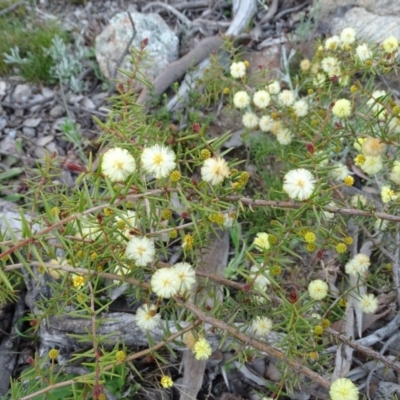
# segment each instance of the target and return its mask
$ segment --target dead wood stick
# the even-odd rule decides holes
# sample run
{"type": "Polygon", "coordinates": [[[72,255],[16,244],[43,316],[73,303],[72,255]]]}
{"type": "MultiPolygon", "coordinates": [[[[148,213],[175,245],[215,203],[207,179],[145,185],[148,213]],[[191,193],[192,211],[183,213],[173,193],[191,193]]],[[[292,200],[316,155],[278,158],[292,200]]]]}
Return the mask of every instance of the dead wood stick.
{"type": "Polygon", "coordinates": [[[137,103],[145,106],[146,107],[150,98],[150,94],[154,94],[155,96],[159,96],[166,91],[167,88],[174,82],[181,78],[186,73],[188,69],[197,65],[213,52],[220,48],[224,40],[219,36],[213,36],[204,39],[192,50],[180,59],[168,65],[155,80],[153,85],[153,89],[149,91],[148,87],[143,89],[138,98],[137,103]]]}

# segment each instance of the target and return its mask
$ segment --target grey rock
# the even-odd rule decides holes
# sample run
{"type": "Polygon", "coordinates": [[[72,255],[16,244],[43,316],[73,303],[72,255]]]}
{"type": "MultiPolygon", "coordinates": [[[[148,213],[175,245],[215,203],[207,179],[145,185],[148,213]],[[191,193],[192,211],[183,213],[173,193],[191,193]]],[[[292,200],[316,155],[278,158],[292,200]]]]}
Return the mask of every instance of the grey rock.
{"type": "Polygon", "coordinates": [[[4,81],[0,81],[0,96],[4,96],[6,94],[7,88],[7,83],[4,81]]]}
{"type": "Polygon", "coordinates": [[[1,116],[0,119],[0,131],[2,131],[7,125],[7,118],[5,116],[1,116]]]}
{"type": "Polygon", "coordinates": [[[64,108],[60,105],[55,105],[50,111],[49,113],[52,118],[58,118],[62,116],[65,112],[64,108]]]}
{"type": "Polygon", "coordinates": [[[26,136],[32,138],[34,138],[36,135],[36,130],[34,128],[30,127],[23,127],[22,131],[25,137],[26,136]]]}
{"type": "Polygon", "coordinates": [[[358,32],[358,37],[371,42],[380,42],[389,36],[393,35],[400,41],[400,13],[396,16],[380,16],[372,13],[361,7],[354,7],[345,13],[343,17],[332,18],[331,31],[333,34],[337,34],[343,29],[347,27],[352,27],[358,32]]]}
{"type": "MultiPolygon", "coordinates": [[[[148,44],[146,48],[146,57],[148,61],[141,64],[143,74],[152,82],[167,65],[178,58],[179,39],[158,14],[144,14],[136,12],[131,12],[130,14],[134,22],[136,33],[132,42],[132,47],[140,50],[143,39],[148,39],[148,44]]],[[[95,46],[95,50],[96,56],[101,72],[110,80],[114,78],[114,72],[117,67],[127,71],[132,71],[133,66],[130,60],[131,57],[129,53],[120,65],[118,65],[123,54],[132,37],[132,26],[127,12],[117,14],[111,19],[110,23],[101,34],[96,37],[95,46]]],[[[117,79],[127,80],[126,76],[120,73],[116,74],[117,79]]],[[[137,89],[144,86],[136,81],[137,89]]]]}
{"type": "Polygon", "coordinates": [[[26,127],[34,128],[38,126],[42,120],[42,118],[28,118],[23,122],[23,126],[26,127]]]}
{"type": "Polygon", "coordinates": [[[87,97],[85,97],[82,102],[82,106],[88,109],[94,109],[95,107],[95,105],[91,99],[87,97]]]}
{"type": "Polygon", "coordinates": [[[30,85],[26,84],[20,84],[16,86],[13,94],[13,98],[15,102],[26,102],[32,94],[32,91],[30,85]]]}
{"type": "Polygon", "coordinates": [[[338,17],[340,13],[348,10],[353,7],[362,7],[367,11],[374,14],[382,16],[396,15],[400,15],[400,2],[391,0],[318,0],[319,6],[322,14],[325,16],[328,14],[335,15],[336,13],[338,17]]]}

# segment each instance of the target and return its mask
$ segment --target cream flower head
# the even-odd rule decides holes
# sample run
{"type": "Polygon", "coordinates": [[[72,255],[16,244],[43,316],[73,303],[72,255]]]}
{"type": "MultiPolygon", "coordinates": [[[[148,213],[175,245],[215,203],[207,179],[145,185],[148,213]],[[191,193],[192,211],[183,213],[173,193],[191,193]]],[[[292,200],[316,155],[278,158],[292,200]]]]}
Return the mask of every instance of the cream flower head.
{"type": "Polygon", "coordinates": [[[233,102],[236,108],[241,109],[243,109],[247,107],[250,103],[250,97],[246,91],[239,91],[234,95],[233,100],[233,102]]]}
{"type": "Polygon", "coordinates": [[[308,113],[309,108],[307,103],[306,100],[302,99],[300,99],[293,104],[293,109],[297,117],[303,117],[307,115],[308,113]]]}
{"type": "Polygon", "coordinates": [[[356,54],[359,59],[363,62],[372,58],[372,51],[371,51],[366,43],[364,43],[362,44],[357,46],[356,50],[356,54]]]}
{"type": "Polygon", "coordinates": [[[157,309],[155,305],[144,304],[137,309],[135,317],[136,324],[143,330],[153,330],[157,326],[158,326],[161,320],[161,317],[159,313],[157,313],[157,309]]]}
{"type": "Polygon", "coordinates": [[[341,163],[337,163],[332,170],[329,171],[329,175],[334,179],[339,181],[343,181],[349,174],[350,176],[350,172],[348,168],[345,164],[341,163]]]}
{"type": "Polygon", "coordinates": [[[284,178],[283,190],[288,194],[291,199],[305,200],[309,198],[312,194],[314,190],[316,181],[312,173],[307,170],[303,168],[292,170],[287,173],[284,178]]]}
{"type": "Polygon", "coordinates": [[[269,273],[270,272],[266,270],[264,266],[258,267],[257,265],[253,265],[250,269],[250,277],[253,281],[253,284],[256,290],[263,292],[267,287],[270,283],[270,280],[268,279],[269,273]]]}
{"type": "Polygon", "coordinates": [[[181,282],[179,278],[178,273],[174,268],[169,268],[167,267],[158,269],[153,275],[151,279],[151,287],[153,292],[158,296],[164,298],[169,298],[173,296],[179,292],[181,282]]]}
{"type": "Polygon", "coordinates": [[[378,301],[376,297],[372,294],[364,294],[359,300],[357,304],[357,307],[363,312],[367,314],[371,314],[375,313],[378,308],[378,301]]]}
{"type": "Polygon", "coordinates": [[[137,266],[145,266],[153,261],[155,256],[155,248],[153,239],[150,239],[146,237],[133,236],[130,240],[127,245],[125,254],[127,258],[134,261],[137,266]]]}
{"type": "Polygon", "coordinates": [[[396,160],[397,161],[394,161],[390,174],[389,179],[395,183],[398,184],[400,184],[400,161],[396,160]]]}
{"type": "Polygon", "coordinates": [[[385,107],[381,104],[384,100],[385,96],[387,95],[386,91],[382,90],[377,90],[373,92],[371,96],[372,98],[369,99],[366,104],[371,107],[371,109],[374,113],[378,114],[382,113],[385,109],[385,107]]]}
{"type": "Polygon", "coordinates": [[[350,261],[346,263],[345,267],[345,271],[347,274],[355,276],[359,274],[364,274],[368,269],[370,265],[370,258],[366,255],[362,253],[358,253],[357,255],[353,257],[350,261]]]}
{"type": "Polygon", "coordinates": [[[179,281],[179,288],[180,286],[179,292],[182,292],[189,291],[195,283],[196,281],[196,274],[194,269],[189,263],[185,262],[176,263],[173,267],[175,270],[177,274],[179,281]]]}
{"type": "Polygon", "coordinates": [[[333,35],[333,36],[326,39],[325,44],[325,49],[330,50],[336,50],[338,46],[340,43],[340,39],[338,35],[333,35]]]}
{"type": "Polygon", "coordinates": [[[351,115],[351,103],[349,100],[345,99],[340,99],[336,101],[335,100],[335,104],[332,109],[332,113],[338,117],[341,118],[345,118],[351,115]]]}
{"type": "Polygon", "coordinates": [[[266,87],[266,89],[270,94],[275,95],[279,93],[281,89],[280,84],[277,80],[270,82],[266,87]]]}
{"type": "Polygon", "coordinates": [[[331,395],[331,400],[359,400],[359,391],[357,387],[349,379],[345,378],[339,378],[332,383],[329,391],[330,397],[331,395]]]}
{"type": "Polygon", "coordinates": [[[269,132],[271,129],[273,125],[274,121],[269,115],[265,115],[261,117],[259,121],[259,126],[261,130],[265,132],[269,132]]]}
{"type": "Polygon", "coordinates": [[[267,107],[270,103],[271,98],[270,95],[267,91],[264,90],[260,90],[256,92],[253,97],[253,101],[254,103],[257,107],[262,109],[267,107]]]}
{"type": "Polygon", "coordinates": [[[399,47],[399,43],[396,37],[392,35],[393,36],[391,36],[387,38],[382,42],[382,46],[383,50],[387,53],[391,53],[395,52],[398,48],[399,47]]]}
{"type": "Polygon", "coordinates": [[[253,242],[256,247],[260,250],[267,250],[270,248],[269,235],[269,234],[264,232],[260,232],[256,234],[256,237],[253,242]]]}
{"type": "Polygon", "coordinates": [[[308,292],[311,298],[315,300],[321,300],[325,298],[327,296],[328,292],[328,284],[325,282],[321,280],[317,279],[310,282],[308,286],[308,292]]]}
{"type": "Polygon", "coordinates": [[[203,165],[201,169],[201,175],[203,180],[213,185],[217,185],[223,182],[224,179],[229,177],[230,172],[228,165],[225,160],[225,159],[217,157],[212,157],[205,160],[203,165]]]}
{"type": "Polygon", "coordinates": [[[200,338],[194,345],[193,350],[194,355],[195,353],[195,358],[198,360],[206,360],[210,357],[212,353],[212,349],[211,346],[208,341],[204,338],[200,338]]]}
{"type": "Polygon", "coordinates": [[[381,198],[383,203],[388,203],[397,199],[399,195],[394,192],[395,191],[391,189],[390,185],[383,185],[381,189],[381,198]]]}
{"type": "Polygon", "coordinates": [[[246,74],[246,66],[244,62],[233,62],[230,67],[230,72],[232,77],[235,78],[241,78],[245,76],[246,74]]]}
{"type": "Polygon", "coordinates": [[[379,155],[374,157],[370,156],[366,156],[364,161],[360,166],[360,167],[365,173],[370,174],[375,174],[379,172],[383,167],[383,162],[382,157],[383,156],[379,155]]]}
{"type": "Polygon", "coordinates": [[[148,173],[152,175],[157,179],[163,178],[167,177],[176,166],[175,160],[176,156],[174,152],[170,148],[163,145],[156,144],[156,145],[149,147],[144,149],[141,158],[142,166],[144,170],[148,173]]]}
{"type": "Polygon", "coordinates": [[[252,129],[258,126],[259,120],[257,116],[257,115],[252,112],[249,111],[244,114],[242,118],[242,122],[245,127],[249,129],[252,129]]]}
{"type": "Polygon", "coordinates": [[[271,331],[273,326],[272,320],[267,317],[262,317],[258,316],[252,321],[251,328],[252,331],[255,335],[264,337],[268,335],[271,331]]]}
{"type": "Polygon", "coordinates": [[[279,103],[283,106],[287,106],[287,107],[291,106],[294,102],[295,98],[294,93],[290,90],[283,90],[280,94],[279,92],[278,99],[279,103]]]}
{"type": "Polygon", "coordinates": [[[102,173],[113,182],[123,181],[136,170],[136,165],[135,160],[131,154],[125,149],[116,147],[111,149],[110,149],[103,154],[102,159],[101,165],[102,173]]]}
{"type": "Polygon", "coordinates": [[[292,142],[293,136],[289,129],[287,128],[283,128],[279,130],[276,135],[277,141],[282,145],[288,145],[292,142]]]}
{"type": "Polygon", "coordinates": [[[342,30],[340,34],[340,42],[345,45],[349,45],[355,42],[357,33],[354,28],[348,27],[342,30]]]}

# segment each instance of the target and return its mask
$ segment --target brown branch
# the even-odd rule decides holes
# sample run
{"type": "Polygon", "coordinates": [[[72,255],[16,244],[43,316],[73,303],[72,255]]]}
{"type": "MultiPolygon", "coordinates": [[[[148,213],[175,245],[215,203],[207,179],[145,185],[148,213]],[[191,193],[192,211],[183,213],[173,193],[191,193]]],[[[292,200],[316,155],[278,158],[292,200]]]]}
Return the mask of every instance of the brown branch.
{"type": "Polygon", "coordinates": [[[327,328],[326,333],[330,334],[348,346],[374,359],[378,360],[388,367],[400,373],[400,364],[391,361],[379,353],[367,347],[360,345],[344,336],[344,335],[339,333],[331,328],[327,328]]]}
{"type": "Polygon", "coordinates": [[[216,327],[225,331],[242,342],[280,360],[283,360],[299,373],[305,375],[315,382],[326,388],[330,388],[330,382],[313,371],[303,365],[298,361],[289,359],[283,352],[265,343],[259,341],[239,331],[226,323],[206,314],[192,303],[188,301],[183,301],[177,298],[176,301],[190,311],[203,322],[206,322],[216,327]]]}

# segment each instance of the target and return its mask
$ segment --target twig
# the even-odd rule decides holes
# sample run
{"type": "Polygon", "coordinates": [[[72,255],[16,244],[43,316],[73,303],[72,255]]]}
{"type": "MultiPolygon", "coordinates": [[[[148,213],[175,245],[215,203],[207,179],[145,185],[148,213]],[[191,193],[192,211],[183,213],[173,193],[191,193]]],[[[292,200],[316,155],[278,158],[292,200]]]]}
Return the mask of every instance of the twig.
{"type": "Polygon", "coordinates": [[[326,328],[326,332],[336,338],[341,342],[354,349],[363,353],[369,357],[381,361],[385,365],[400,373],[400,364],[391,361],[379,353],[367,347],[360,345],[341,334],[330,328],[326,328]]]}
{"type": "Polygon", "coordinates": [[[308,0],[307,2],[306,0],[305,2],[297,6],[283,10],[279,13],[275,15],[273,19],[276,20],[280,19],[281,18],[285,15],[289,13],[295,12],[300,10],[309,4],[308,0]]]}
{"type": "Polygon", "coordinates": [[[192,22],[188,18],[173,7],[171,5],[159,2],[152,2],[143,7],[142,10],[143,14],[145,12],[149,9],[157,6],[165,9],[173,14],[178,18],[186,25],[190,28],[192,27],[192,22]]]}
{"type": "Polygon", "coordinates": [[[268,10],[267,14],[262,18],[258,25],[260,25],[264,24],[269,21],[272,20],[276,13],[278,9],[278,0],[273,0],[272,4],[271,5],[268,10]]]}
{"type": "Polygon", "coordinates": [[[21,1],[16,3],[15,3],[8,7],[0,11],[0,17],[12,11],[22,5],[25,4],[25,1],[21,1]]]}
{"type": "Polygon", "coordinates": [[[16,110],[21,110],[29,108],[37,105],[46,104],[46,103],[52,101],[54,98],[54,94],[53,96],[47,97],[43,99],[23,104],[18,104],[10,103],[5,101],[1,101],[0,104],[1,105],[5,107],[12,108],[16,110]]]}
{"type": "Polygon", "coordinates": [[[396,229],[396,233],[394,246],[396,250],[392,260],[393,262],[393,279],[397,294],[397,302],[399,306],[400,304],[400,262],[399,258],[400,256],[400,230],[398,226],[396,229]]]}
{"type": "Polygon", "coordinates": [[[174,4],[174,7],[179,10],[184,9],[188,9],[205,7],[209,7],[210,1],[208,0],[191,0],[180,3],[174,4]]]}
{"type": "Polygon", "coordinates": [[[284,360],[285,362],[299,373],[305,375],[315,382],[326,388],[330,388],[330,382],[315,372],[304,366],[299,362],[294,359],[289,358],[281,351],[263,342],[261,342],[239,331],[235,328],[222,321],[215,318],[205,313],[191,302],[176,299],[176,301],[190,311],[203,322],[207,322],[215,327],[223,330],[239,340],[247,346],[251,346],[263,352],[280,360],[284,360]]]}

